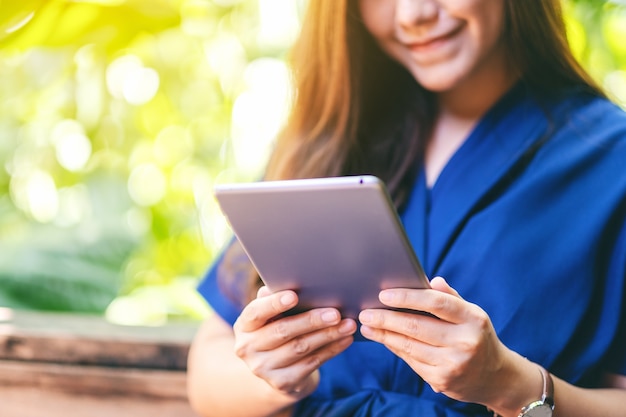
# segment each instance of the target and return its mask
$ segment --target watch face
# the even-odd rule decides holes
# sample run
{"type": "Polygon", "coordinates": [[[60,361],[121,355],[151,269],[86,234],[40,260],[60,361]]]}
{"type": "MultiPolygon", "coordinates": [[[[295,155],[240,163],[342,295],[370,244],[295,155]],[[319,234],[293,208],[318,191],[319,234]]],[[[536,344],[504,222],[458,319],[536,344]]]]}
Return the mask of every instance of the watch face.
{"type": "Polygon", "coordinates": [[[551,406],[545,403],[541,403],[526,411],[523,415],[523,417],[553,417],[553,411],[551,406]]]}

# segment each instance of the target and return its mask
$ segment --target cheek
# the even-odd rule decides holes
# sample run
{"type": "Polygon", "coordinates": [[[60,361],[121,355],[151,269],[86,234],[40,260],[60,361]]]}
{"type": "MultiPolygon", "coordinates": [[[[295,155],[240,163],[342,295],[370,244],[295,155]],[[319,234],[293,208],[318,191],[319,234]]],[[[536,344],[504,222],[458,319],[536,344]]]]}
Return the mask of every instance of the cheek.
{"type": "Polygon", "coordinates": [[[454,17],[467,21],[471,29],[472,35],[478,42],[489,44],[499,37],[502,32],[504,23],[504,0],[440,0],[446,3],[446,10],[454,17]]]}
{"type": "Polygon", "coordinates": [[[502,0],[488,0],[490,1],[481,0],[475,9],[475,23],[480,29],[482,33],[482,38],[485,43],[496,43],[501,36],[504,24],[504,4],[502,0]],[[489,4],[486,6],[483,4],[485,3],[489,4]]]}
{"type": "Polygon", "coordinates": [[[468,19],[468,35],[470,38],[469,43],[471,44],[470,48],[474,50],[474,53],[482,56],[489,55],[499,47],[503,31],[503,8],[494,7],[492,10],[477,10],[472,19],[468,19]]]}
{"type": "Polygon", "coordinates": [[[359,5],[360,13],[365,27],[372,36],[378,40],[381,41],[393,34],[394,28],[393,24],[395,16],[395,2],[391,1],[375,0],[360,0],[359,5]]]}

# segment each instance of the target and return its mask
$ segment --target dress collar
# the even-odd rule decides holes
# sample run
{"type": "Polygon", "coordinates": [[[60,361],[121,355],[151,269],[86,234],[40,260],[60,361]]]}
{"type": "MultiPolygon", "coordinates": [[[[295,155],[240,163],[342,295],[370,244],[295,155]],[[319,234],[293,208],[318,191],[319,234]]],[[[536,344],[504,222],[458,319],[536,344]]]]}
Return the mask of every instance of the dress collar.
{"type": "Polygon", "coordinates": [[[534,147],[546,134],[549,124],[548,114],[552,105],[545,103],[539,104],[521,82],[508,91],[481,119],[465,141],[450,159],[440,174],[432,189],[427,189],[423,168],[417,179],[415,189],[406,209],[412,214],[404,217],[409,236],[417,254],[421,258],[427,273],[434,274],[456,237],[470,217],[491,201],[509,185],[525,167],[532,156],[534,147]],[[407,225],[406,221],[424,223],[407,225]]]}

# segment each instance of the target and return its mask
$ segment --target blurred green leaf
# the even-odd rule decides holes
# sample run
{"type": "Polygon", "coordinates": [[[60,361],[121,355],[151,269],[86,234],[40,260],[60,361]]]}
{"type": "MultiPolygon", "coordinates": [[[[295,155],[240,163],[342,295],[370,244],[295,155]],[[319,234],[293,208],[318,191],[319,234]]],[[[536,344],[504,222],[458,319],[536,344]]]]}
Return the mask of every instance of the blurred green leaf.
{"type": "Polygon", "coordinates": [[[180,24],[180,14],[171,2],[159,0],[91,1],[52,0],[51,1],[31,0],[24,2],[5,1],[1,3],[0,34],[1,46],[24,50],[34,47],[57,47],[95,43],[111,53],[123,48],[141,33],[156,33],[180,24]]]}
{"type": "Polygon", "coordinates": [[[130,253],[131,247],[127,241],[103,240],[89,246],[80,246],[67,242],[60,241],[52,247],[48,245],[38,245],[15,247],[4,245],[0,246],[0,305],[16,308],[24,308],[42,310],[87,312],[92,313],[102,313],[118,293],[121,280],[120,268],[130,253]]]}
{"type": "MultiPolygon", "coordinates": [[[[285,96],[289,98],[288,75],[283,59],[297,29],[304,0],[0,0],[0,293],[0,306],[49,310],[105,312],[110,319],[131,323],[159,323],[170,318],[198,319],[207,313],[206,305],[193,289],[230,233],[210,192],[217,181],[258,179],[275,131],[280,126],[285,96]]],[[[597,80],[626,103],[625,9],[623,0],[565,0],[567,31],[576,56],[597,80]]]]}

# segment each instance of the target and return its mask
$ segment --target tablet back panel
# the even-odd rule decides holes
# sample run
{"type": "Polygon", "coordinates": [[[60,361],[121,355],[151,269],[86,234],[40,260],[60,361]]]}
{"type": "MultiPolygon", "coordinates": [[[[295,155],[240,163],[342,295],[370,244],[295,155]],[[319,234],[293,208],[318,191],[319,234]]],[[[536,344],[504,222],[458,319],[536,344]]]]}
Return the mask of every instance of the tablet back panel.
{"type": "Polygon", "coordinates": [[[383,183],[373,175],[221,185],[215,188],[215,195],[235,234],[265,283],[272,291],[292,289],[299,293],[300,302],[294,312],[320,307],[330,306],[339,308],[346,317],[356,317],[363,308],[382,307],[378,299],[380,289],[398,287],[425,288],[429,286],[424,273],[414,254],[383,183]]]}

